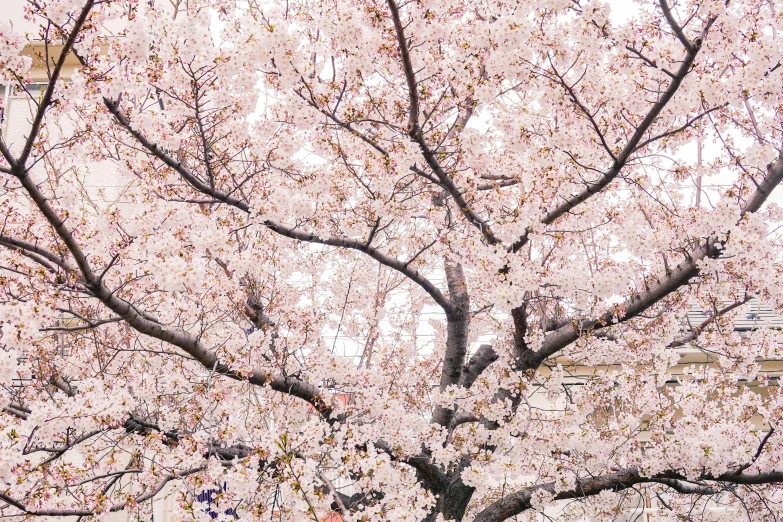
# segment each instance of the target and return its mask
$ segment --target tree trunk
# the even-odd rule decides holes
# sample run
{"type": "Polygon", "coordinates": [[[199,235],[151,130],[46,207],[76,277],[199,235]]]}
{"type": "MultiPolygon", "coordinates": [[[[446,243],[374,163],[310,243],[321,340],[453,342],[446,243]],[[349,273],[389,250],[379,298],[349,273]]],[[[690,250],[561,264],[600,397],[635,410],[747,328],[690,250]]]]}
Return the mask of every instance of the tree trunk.
{"type": "Polygon", "coordinates": [[[425,518],[425,522],[434,522],[439,514],[442,514],[445,520],[452,521],[462,521],[467,507],[476,488],[465,485],[462,481],[460,476],[463,466],[461,466],[456,470],[451,472],[435,491],[431,492],[437,496],[437,504],[431,513],[425,518]]]}
{"type": "MultiPolygon", "coordinates": [[[[442,367],[439,390],[444,392],[449,385],[458,385],[461,376],[467,352],[470,304],[468,291],[461,265],[450,265],[446,263],[445,268],[446,277],[449,290],[449,297],[452,310],[447,317],[447,334],[446,349],[442,367]]],[[[436,406],[433,413],[433,422],[448,427],[454,414],[454,409],[436,406]]]]}

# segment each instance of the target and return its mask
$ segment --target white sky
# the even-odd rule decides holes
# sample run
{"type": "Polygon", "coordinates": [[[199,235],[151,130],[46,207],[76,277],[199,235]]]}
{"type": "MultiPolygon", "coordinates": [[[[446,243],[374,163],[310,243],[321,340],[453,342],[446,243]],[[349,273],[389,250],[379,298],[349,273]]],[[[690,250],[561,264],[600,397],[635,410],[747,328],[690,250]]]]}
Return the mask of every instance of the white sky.
{"type": "Polygon", "coordinates": [[[622,24],[634,16],[639,10],[638,4],[632,0],[607,0],[607,2],[611,7],[611,11],[610,18],[613,23],[617,25],[622,24]]]}

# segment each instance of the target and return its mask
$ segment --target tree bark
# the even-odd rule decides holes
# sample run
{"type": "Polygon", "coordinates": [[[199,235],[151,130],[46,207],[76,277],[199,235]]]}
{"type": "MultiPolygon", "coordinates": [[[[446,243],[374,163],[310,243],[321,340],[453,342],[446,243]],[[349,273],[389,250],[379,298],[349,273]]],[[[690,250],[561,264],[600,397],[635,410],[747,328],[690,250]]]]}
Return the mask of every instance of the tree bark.
{"type": "Polygon", "coordinates": [[[476,488],[465,485],[461,478],[461,473],[470,463],[470,457],[467,456],[462,458],[456,468],[451,471],[440,478],[437,484],[431,484],[431,491],[437,498],[436,505],[432,512],[425,518],[423,522],[434,522],[439,514],[442,514],[445,520],[462,521],[469,503],[476,488]]]}
{"type": "MultiPolygon", "coordinates": [[[[442,367],[439,388],[441,392],[445,391],[449,385],[457,385],[461,377],[467,351],[470,302],[464,275],[461,265],[447,265],[445,269],[450,301],[452,312],[447,315],[447,334],[446,349],[442,367]]],[[[443,426],[449,426],[455,409],[436,406],[433,415],[433,422],[443,426]]]]}

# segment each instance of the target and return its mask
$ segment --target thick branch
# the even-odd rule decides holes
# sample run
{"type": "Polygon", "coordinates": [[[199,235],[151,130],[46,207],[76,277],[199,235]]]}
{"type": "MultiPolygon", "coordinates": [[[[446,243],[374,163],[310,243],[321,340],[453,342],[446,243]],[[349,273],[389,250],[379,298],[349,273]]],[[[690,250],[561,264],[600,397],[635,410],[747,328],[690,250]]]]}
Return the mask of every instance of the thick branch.
{"type": "Polygon", "coordinates": [[[716,476],[705,474],[697,480],[714,482],[714,486],[695,484],[678,472],[667,472],[651,477],[643,477],[634,469],[620,471],[599,477],[579,480],[574,488],[564,491],[558,491],[556,482],[552,482],[528,487],[506,496],[487,507],[475,518],[473,522],[500,522],[532,508],[531,502],[535,493],[542,491],[553,495],[554,500],[578,499],[596,495],[604,491],[621,491],[638,484],[655,483],[666,485],[683,494],[713,494],[721,490],[720,486],[729,484],[748,485],[769,484],[783,482],[783,472],[775,471],[750,475],[728,473],[716,476]]]}
{"type": "MultiPolygon", "coordinates": [[[[446,263],[445,270],[452,312],[447,315],[447,332],[446,349],[442,365],[439,388],[442,393],[448,386],[455,385],[459,383],[467,351],[469,320],[469,296],[463,271],[460,264],[452,265],[446,263]]],[[[449,425],[454,412],[453,408],[445,408],[441,406],[436,406],[433,416],[433,422],[445,426],[449,425]]]]}
{"type": "Polygon", "coordinates": [[[373,443],[376,449],[385,453],[393,460],[409,465],[416,470],[424,483],[426,487],[433,487],[437,488],[446,478],[444,471],[441,467],[432,463],[432,460],[428,454],[422,453],[415,455],[402,457],[389,446],[385,441],[380,440],[373,443]]]}
{"type": "MultiPolygon", "coordinates": [[[[19,251],[24,255],[33,254],[57,266],[69,274],[73,274],[76,270],[60,257],[49,251],[32,243],[14,238],[6,235],[0,234],[0,245],[4,246],[10,249],[19,251]]],[[[30,258],[39,262],[36,258],[30,258]]]]}
{"type": "Polygon", "coordinates": [[[756,189],[741,211],[741,216],[758,211],[772,192],[783,180],[783,153],[782,151],[776,162],[768,165],[767,170],[767,174],[760,184],[758,184],[756,189]]]}
{"type": "MultiPolygon", "coordinates": [[[[525,364],[527,368],[536,368],[547,358],[577,339],[583,331],[590,330],[597,327],[603,327],[623,322],[638,315],[684,285],[699,273],[699,262],[706,258],[714,258],[718,256],[723,245],[717,238],[712,237],[687,254],[687,259],[649,287],[646,291],[631,297],[615,309],[607,312],[601,318],[582,321],[564,326],[547,335],[540,350],[526,353],[525,364]]],[[[740,215],[757,211],[774,189],[783,179],[783,154],[769,167],[768,174],[742,209],[740,215]]]]}
{"type": "Polygon", "coordinates": [[[526,352],[523,363],[525,368],[534,369],[539,367],[542,362],[576,340],[583,332],[624,322],[640,314],[670,294],[676,291],[699,273],[699,262],[704,259],[717,257],[720,251],[717,241],[713,238],[703,243],[689,254],[688,258],[671,270],[669,274],[655,282],[645,291],[631,297],[617,307],[605,313],[599,318],[579,321],[562,327],[552,332],[545,337],[541,348],[537,351],[526,352]]]}
{"type": "MultiPolygon", "coordinates": [[[[547,334],[540,349],[536,351],[527,351],[523,353],[519,370],[538,368],[543,361],[576,340],[585,332],[621,323],[637,316],[683,286],[699,274],[699,262],[707,258],[717,258],[724,244],[713,236],[688,253],[684,261],[648,287],[645,291],[630,297],[623,303],[595,319],[576,321],[563,325],[547,334]]],[[[783,153],[768,168],[767,175],[741,209],[740,213],[741,219],[748,213],[758,211],[772,192],[783,180],[783,153]]]]}
{"type": "MultiPolygon", "coordinates": [[[[107,289],[92,269],[85,253],[61,218],[20,163],[17,163],[16,175],[39,210],[63,242],[76,263],[88,290],[107,307],[124,320],[138,332],[179,347],[208,369],[237,380],[246,379],[219,361],[217,355],[202,344],[200,338],[182,330],[164,326],[148,317],[126,301],[107,289]]],[[[325,403],[318,388],[299,379],[272,374],[266,371],[256,370],[247,380],[252,384],[259,386],[268,385],[274,390],[306,400],[327,420],[331,418],[332,408],[325,403]]]]}
{"type": "Polygon", "coordinates": [[[488,366],[497,361],[499,357],[495,352],[491,345],[484,344],[480,346],[474,355],[470,359],[468,363],[463,370],[459,385],[465,388],[470,388],[478,377],[488,366]]]}
{"type": "Polygon", "coordinates": [[[62,48],[57,61],[52,69],[46,89],[40,102],[22,152],[16,160],[16,165],[12,164],[12,168],[19,165],[24,166],[32,151],[34,143],[43,122],[45,114],[52,102],[52,98],[61,72],[79,34],[87,19],[94,4],[94,0],[88,0],[85,4],[75,21],[68,38],[62,48]]]}
{"type": "Polygon", "coordinates": [[[51,384],[67,395],[69,397],[75,397],[77,390],[73,385],[71,385],[68,381],[62,377],[55,375],[50,380],[51,384]]]}
{"type": "Polygon", "coordinates": [[[689,53],[693,53],[697,50],[693,43],[688,40],[682,29],[676,21],[666,1],[667,0],[660,0],[659,3],[663,12],[664,16],[675,35],[689,53]]]}
{"type": "Polygon", "coordinates": [[[388,0],[387,2],[390,10],[390,14],[393,22],[398,43],[409,93],[409,117],[408,129],[411,133],[418,128],[419,105],[417,88],[417,84],[403,27],[401,22],[398,8],[394,0],[388,0]]]}

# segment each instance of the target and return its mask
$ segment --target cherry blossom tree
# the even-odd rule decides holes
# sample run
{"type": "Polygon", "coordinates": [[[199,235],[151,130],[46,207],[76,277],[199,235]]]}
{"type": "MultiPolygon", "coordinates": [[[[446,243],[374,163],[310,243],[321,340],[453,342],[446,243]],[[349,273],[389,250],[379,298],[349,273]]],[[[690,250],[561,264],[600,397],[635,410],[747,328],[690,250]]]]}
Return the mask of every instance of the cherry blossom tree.
{"type": "Polygon", "coordinates": [[[783,414],[783,399],[769,360],[783,360],[779,331],[762,327],[740,335],[733,326],[752,298],[783,314],[780,207],[770,200],[783,177],[783,16],[773,0],[663,0],[642,2],[627,23],[612,22],[610,5],[586,0],[245,1],[29,0],[26,15],[41,31],[27,36],[0,25],[0,80],[28,97],[32,112],[23,134],[0,136],[0,319],[1,323],[0,514],[12,520],[66,516],[95,521],[120,510],[148,520],[154,495],[173,494],[183,519],[323,520],[334,510],[346,520],[538,520],[610,520],[649,501],[658,507],[660,520],[777,520],[783,513],[783,439],[776,430],[783,414]],[[34,61],[45,66],[49,82],[38,92],[28,87],[34,61]],[[703,354],[710,364],[678,365],[682,346],[703,354]],[[682,322],[693,308],[709,311],[699,325],[682,322]],[[91,186],[124,179],[121,195],[91,186]],[[35,39],[44,43],[34,57],[24,50],[35,39]],[[706,144],[704,161],[697,161],[696,142],[706,144]],[[69,56],[79,60],[75,72],[65,71],[69,56]],[[211,507],[198,500],[210,489],[211,507]]]}

